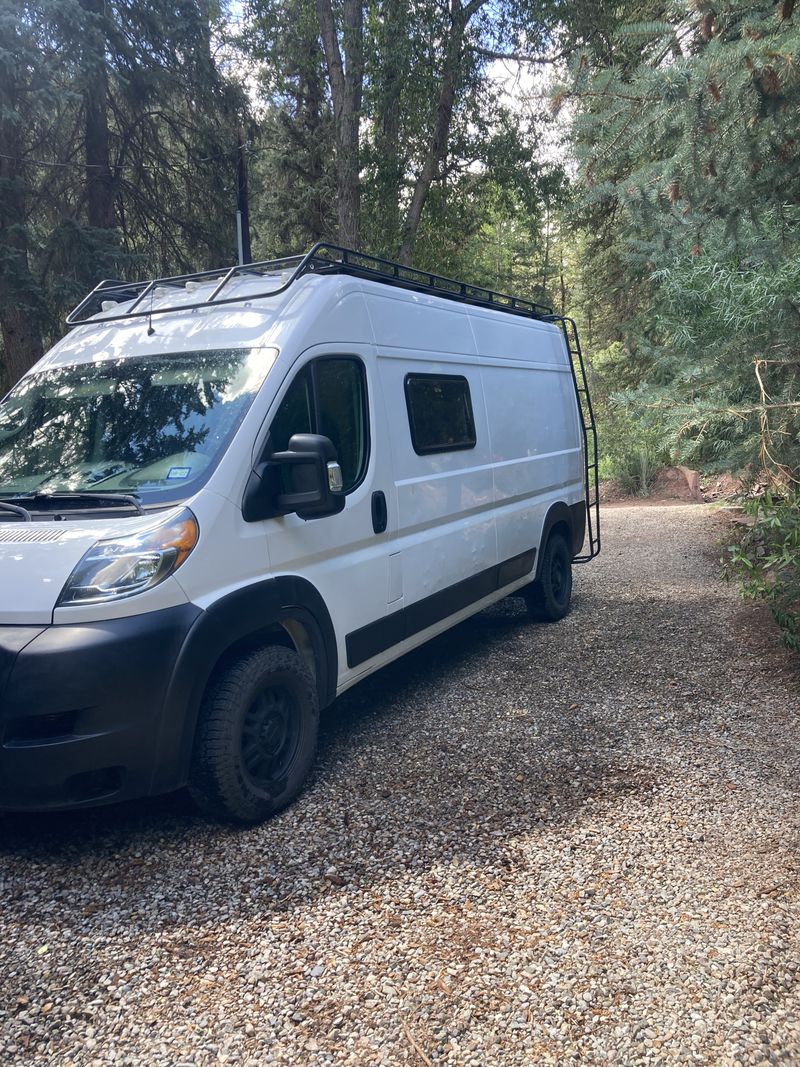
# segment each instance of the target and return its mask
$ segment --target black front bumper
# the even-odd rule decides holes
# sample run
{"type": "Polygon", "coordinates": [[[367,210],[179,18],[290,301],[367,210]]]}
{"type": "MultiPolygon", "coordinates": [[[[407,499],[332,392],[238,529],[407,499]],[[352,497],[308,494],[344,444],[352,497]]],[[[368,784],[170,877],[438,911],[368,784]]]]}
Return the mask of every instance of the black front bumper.
{"type": "Polygon", "coordinates": [[[188,635],[202,611],[189,604],[108,622],[40,627],[0,626],[0,809],[29,811],[96,804],[142,796],[182,785],[170,739],[181,734],[186,707],[174,699],[174,673],[188,635]]]}

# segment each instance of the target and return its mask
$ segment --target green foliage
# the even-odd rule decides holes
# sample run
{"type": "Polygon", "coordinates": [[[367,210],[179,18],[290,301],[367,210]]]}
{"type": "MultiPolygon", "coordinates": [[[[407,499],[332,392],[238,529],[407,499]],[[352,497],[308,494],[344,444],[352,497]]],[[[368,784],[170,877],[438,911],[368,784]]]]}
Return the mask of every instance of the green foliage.
{"type": "Polygon", "coordinates": [[[245,28],[238,46],[255,62],[263,110],[254,133],[250,175],[252,239],[255,259],[292,254],[336,232],[336,183],[333,169],[334,149],[334,128],[332,108],[327,95],[324,57],[320,40],[315,0],[287,0],[279,3],[260,0],[246,4],[245,28]]]}
{"type": "Polygon", "coordinates": [[[780,496],[768,493],[743,505],[753,525],[742,530],[727,552],[725,574],[742,582],[745,596],[765,598],[782,628],[787,644],[800,651],[800,496],[786,490],[800,473],[800,163],[800,30],[792,5],[755,0],[728,0],[689,7],[674,1],[664,5],[631,4],[605,47],[576,56],[571,81],[559,93],[579,101],[572,134],[582,163],[576,216],[587,231],[580,270],[585,309],[608,292],[618,321],[598,320],[600,342],[619,339],[630,364],[617,357],[600,358],[600,410],[616,440],[602,436],[605,467],[636,466],[636,449],[624,450],[625,438],[658,426],[662,443],[677,461],[712,470],[747,470],[782,488],[780,496]]]}
{"type": "Polygon", "coordinates": [[[60,336],[64,312],[103,277],[167,274],[227,263],[236,255],[233,213],[236,191],[236,151],[239,120],[247,108],[239,88],[221,74],[212,54],[212,38],[221,31],[221,13],[214,3],[190,0],[171,6],[160,0],[146,5],[127,0],[50,0],[34,3],[0,0],[0,320],[6,352],[0,352],[0,380],[5,362],[15,378],[40,354],[42,345],[60,336]],[[23,342],[17,316],[22,303],[30,328],[23,342]]]}
{"type": "Polygon", "coordinates": [[[716,469],[767,468],[780,480],[800,466],[797,377],[800,368],[798,286],[800,279],[800,165],[796,148],[800,138],[800,32],[791,7],[761,0],[729,0],[690,10],[683,3],[629,5],[608,45],[575,55],[571,81],[557,90],[556,103],[572,98],[578,104],[571,133],[580,161],[580,196],[573,215],[586,229],[580,272],[584,321],[587,308],[611,307],[616,320],[596,314],[595,346],[621,340],[634,364],[615,387],[626,393],[632,410],[657,420],[674,455],[688,464],[716,469]]]}
{"type": "Polygon", "coordinates": [[[800,493],[795,491],[780,497],[768,492],[757,498],[744,501],[743,508],[753,525],[741,526],[726,548],[723,563],[725,577],[739,579],[745,598],[765,600],[782,631],[785,644],[795,651],[800,651],[800,493]]]}
{"type": "MultiPolygon", "coordinates": [[[[337,152],[340,148],[317,0],[254,0],[226,9],[215,0],[139,3],[128,0],[0,0],[0,323],[6,348],[0,351],[0,387],[19,376],[61,334],[64,312],[103,276],[133,278],[230,264],[235,256],[236,180],[240,137],[247,142],[253,255],[259,259],[285,254],[335,236],[339,226],[337,152]],[[247,94],[238,80],[245,71],[247,94]]],[[[419,265],[566,305],[565,242],[558,242],[566,183],[561,165],[536,161],[546,106],[538,103],[526,116],[509,104],[486,49],[540,52],[550,46],[561,6],[556,0],[411,4],[406,0],[364,0],[364,73],[357,125],[361,247],[393,257],[415,237],[414,258],[419,265]],[[409,208],[418,190],[424,190],[422,216],[408,226],[409,208]]],[[[333,14],[341,30],[342,6],[334,1],[333,14]]]]}
{"type": "Polygon", "coordinates": [[[614,343],[593,355],[591,365],[591,381],[593,400],[598,423],[599,459],[599,471],[601,479],[614,479],[626,493],[648,497],[657,471],[669,464],[671,457],[665,442],[664,428],[656,412],[636,402],[635,395],[619,389],[625,382],[635,378],[635,365],[620,341],[614,343]]]}
{"type": "Polygon", "coordinates": [[[797,396],[800,377],[800,320],[796,301],[800,286],[800,209],[786,207],[781,213],[766,211],[760,220],[760,236],[751,238],[749,256],[724,254],[696,256],[654,273],[662,300],[657,323],[667,350],[661,364],[669,367],[668,384],[652,391],[651,402],[661,407],[678,451],[689,464],[738,470],[746,466],[763,467],[778,475],[800,469],[800,403],[797,396]],[[770,254],[769,246],[780,245],[780,254],[770,254]]]}
{"type": "MultiPolygon", "coordinates": [[[[488,283],[499,275],[522,285],[530,280],[524,269],[515,271],[523,245],[528,263],[539,259],[545,245],[541,234],[546,199],[554,210],[566,183],[561,165],[537,162],[540,131],[549,118],[542,107],[526,117],[509,108],[481,50],[490,39],[498,44],[524,22],[527,47],[536,47],[544,11],[555,17],[547,0],[488,6],[468,26],[466,46],[461,50],[452,119],[445,156],[437,168],[413,250],[415,265],[488,283]],[[502,264],[497,262],[497,244],[502,244],[502,264]]],[[[257,254],[266,256],[291,251],[336,234],[335,124],[326,67],[320,43],[316,0],[249,0],[241,46],[258,64],[259,95],[264,111],[254,142],[253,177],[253,216],[257,254]]],[[[400,248],[406,211],[435,136],[448,39],[453,23],[450,5],[409,4],[407,0],[369,0],[364,7],[364,89],[360,120],[360,168],[361,246],[374,254],[396,259],[400,248]]]]}

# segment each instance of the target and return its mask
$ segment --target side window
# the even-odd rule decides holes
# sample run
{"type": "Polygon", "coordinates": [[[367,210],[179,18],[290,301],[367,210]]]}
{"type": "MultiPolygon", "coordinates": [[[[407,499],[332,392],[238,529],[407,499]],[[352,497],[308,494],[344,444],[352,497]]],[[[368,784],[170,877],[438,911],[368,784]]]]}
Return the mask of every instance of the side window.
{"type": "Polygon", "coordinates": [[[475,426],[468,380],[462,376],[418,374],[408,374],[405,380],[405,390],[412,444],[416,453],[420,455],[470,449],[476,446],[475,426]]]}
{"type": "Polygon", "coordinates": [[[297,433],[314,433],[314,413],[310,371],[307,365],[298,374],[290,386],[271,424],[270,433],[273,452],[285,451],[292,436],[297,433]]]}
{"type": "Polygon", "coordinates": [[[313,365],[319,416],[317,432],[327,436],[334,444],[342,471],[345,492],[354,487],[362,478],[365,471],[368,451],[367,408],[363,366],[359,360],[343,359],[321,359],[313,365]]]}
{"type": "Polygon", "coordinates": [[[369,448],[367,395],[364,368],[360,360],[345,357],[335,358],[323,357],[308,364],[300,371],[290,386],[272,422],[270,433],[273,451],[287,450],[290,438],[296,433],[317,433],[328,437],[336,449],[343,476],[344,489],[347,493],[361,481],[367,467],[369,448]]]}

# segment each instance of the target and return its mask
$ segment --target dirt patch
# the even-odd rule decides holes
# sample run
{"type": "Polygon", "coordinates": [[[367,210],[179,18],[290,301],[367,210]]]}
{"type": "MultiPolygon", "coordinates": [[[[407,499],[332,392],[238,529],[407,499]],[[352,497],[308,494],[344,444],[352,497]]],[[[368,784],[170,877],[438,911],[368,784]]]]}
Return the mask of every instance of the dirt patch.
{"type": "Polygon", "coordinates": [[[708,502],[733,498],[740,494],[742,490],[741,480],[727,473],[700,477],[700,488],[704,501],[708,502]]]}
{"type": "MultiPolygon", "coordinates": [[[[757,665],[751,676],[751,681],[761,676],[769,676],[777,686],[785,685],[787,693],[800,691],[800,657],[784,644],[781,630],[767,604],[742,597],[732,617],[732,629],[749,661],[757,665]]],[[[731,527],[741,523],[750,524],[748,518],[739,511],[726,508],[709,512],[709,523],[716,528],[717,537],[705,544],[702,554],[709,564],[719,569],[731,538],[731,527]]],[[[730,584],[733,591],[741,588],[734,579],[730,584]]]]}
{"type": "Polygon", "coordinates": [[[783,643],[781,630],[766,604],[743,601],[734,618],[734,629],[741,642],[749,649],[751,656],[758,665],[758,674],[768,674],[776,685],[785,684],[789,693],[789,685],[795,689],[800,683],[800,663],[797,656],[783,643]]]}
{"type": "Polygon", "coordinates": [[[632,495],[625,491],[618,481],[611,479],[604,481],[601,485],[600,499],[605,506],[660,506],[672,504],[683,504],[699,502],[683,469],[675,467],[658,471],[654,478],[650,493],[647,497],[632,495]]]}
{"type": "Polygon", "coordinates": [[[629,494],[615,478],[601,482],[600,499],[603,506],[659,506],[711,502],[732,498],[741,491],[741,482],[727,473],[705,477],[698,472],[684,467],[673,467],[659,470],[654,478],[650,493],[645,497],[629,494]]]}

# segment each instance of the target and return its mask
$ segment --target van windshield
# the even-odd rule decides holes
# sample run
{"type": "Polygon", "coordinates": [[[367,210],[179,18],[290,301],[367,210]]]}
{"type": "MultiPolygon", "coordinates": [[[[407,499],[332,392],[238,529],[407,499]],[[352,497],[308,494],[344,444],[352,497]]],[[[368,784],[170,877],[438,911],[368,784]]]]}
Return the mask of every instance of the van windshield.
{"type": "Polygon", "coordinates": [[[210,475],[263,382],[277,354],[275,349],[227,349],[155,356],[108,359],[48,369],[24,378],[0,403],[0,498],[8,499],[21,494],[45,494],[61,492],[112,492],[138,495],[144,503],[169,502],[189,495],[210,475]]]}

